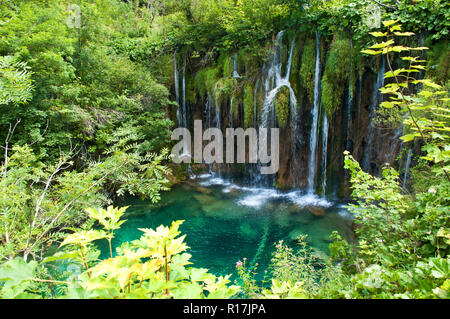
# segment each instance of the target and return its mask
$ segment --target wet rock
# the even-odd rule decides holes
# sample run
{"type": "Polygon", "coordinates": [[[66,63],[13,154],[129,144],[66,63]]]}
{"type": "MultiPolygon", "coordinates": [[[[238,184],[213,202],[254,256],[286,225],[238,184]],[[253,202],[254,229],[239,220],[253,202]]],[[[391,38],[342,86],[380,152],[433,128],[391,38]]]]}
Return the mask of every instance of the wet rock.
{"type": "Polygon", "coordinates": [[[284,228],[288,228],[291,224],[291,219],[289,215],[285,212],[278,212],[274,217],[274,221],[280,226],[284,228]]]}
{"type": "Polygon", "coordinates": [[[200,193],[209,195],[210,194],[213,192],[211,189],[204,187],[200,186],[196,186],[195,189],[195,191],[200,193]]]}
{"type": "Polygon", "coordinates": [[[244,223],[239,226],[240,230],[241,233],[247,238],[251,239],[255,239],[258,235],[258,231],[249,224],[248,223],[244,223]]]}
{"type": "Polygon", "coordinates": [[[216,201],[215,197],[205,194],[193,194],[192,196],[199,202],[201,206],[205,205],[206,204],[210,204],[216,202],[216,201]]]}
{"type": "Polygon", "coordinates": [[[300,236],[305,235],[305,234],[304,230],[298,228],[293,230],[288,234],[290,235],[288,235],[291,240],[294,241],[300,236]]]}
{"type": "Polygon", "coordinates": [[[321,207],[307,207],[307,208],[314,216],[321,217],[325,216],[325,209],[321,207]]]}
{"type": "Polygon", "coordinates": [[[319,259],[324,260],[328,260],[329,256],[323,251],[317,248],[313,248],[312,251],[312,255],[318,258],[319,259]]]}

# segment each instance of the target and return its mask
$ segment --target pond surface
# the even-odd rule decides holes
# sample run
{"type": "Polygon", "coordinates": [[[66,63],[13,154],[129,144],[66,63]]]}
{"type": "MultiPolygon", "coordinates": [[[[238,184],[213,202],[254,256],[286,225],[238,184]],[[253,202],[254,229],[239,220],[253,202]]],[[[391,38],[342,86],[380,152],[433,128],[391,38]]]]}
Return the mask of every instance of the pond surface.
{"type": "MultiPolygon", "coordinates": [[[[117,232],[113,244],[114,248],[119,246],[124,242],[138,239],[142,233],[138,228],[155,228],[161,224],[168,226],[175,220],[185,220],[180,229],[186,236],[185,241],[190,248],[189,252],[192,256],[193,267],[207,268],[216,275],[235,274],[235,266],[237,261],[247,257],[247,263],[252,266],[258,262],[258,273],[260,278],[269,265],[274,246],[280,239],[294,247],[296,237],[300,235],[308,235],[308,243],[318,255],[324,256],[328,254],[329,236],[336,229],[345,239],[352,240],[351,216],[347,211],[344,203],[332,202],[314,195],[302,193],[301,191],[283,192],[268,188],[241,187],[209,174],[204,174],[193,180],[175,187],[169,192],[163,193],[161,201],[156,208],[151,202],[132,198],[115,205],[129,206],[126,217],[127,220],[117,232]]],[[[102,257],[108,258],[108,247],[102,242],[98,244],[102,252],[102,257]]]]}

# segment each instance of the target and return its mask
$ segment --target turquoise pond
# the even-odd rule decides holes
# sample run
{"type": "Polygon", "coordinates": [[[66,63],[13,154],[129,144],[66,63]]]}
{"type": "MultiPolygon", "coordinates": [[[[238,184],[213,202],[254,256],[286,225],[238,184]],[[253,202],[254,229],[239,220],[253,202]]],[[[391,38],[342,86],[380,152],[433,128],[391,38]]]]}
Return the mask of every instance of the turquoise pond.
{"type": "MultiPolygon", "coordinates": [[[[258,262],[258,271],[260,275],[267,269],[274,249],[274,244],[281,240],[291,245],[295,244],[294,238],[303,234],[308,235],[308,242],[317,254],[323,256],[328,254],[329,236],[335,229],[346,239],[353,240],[350,215],[347,211],[344,203],[332,202],[314,195],[305,194],[299,191],[283,192],[268,188],[242,187],[212,175],[206,174],[185,184],[181,184],[162,194],[162,198],[156,207],[151,202],[132,198],[116,204],[122,206],[129,206],[126,217],[127,220],[117,232],[113,244],[114,248],[127,241],[138,239],[142,233],[138,228],[155,228],[161,224],[169,226],[173,220],[185,220],[180,229],[186,236],[185,241],[190,248],[189,252],[192,256],[193,266],[207,268],[216,275],[232,274],[235,279],[235,263],[246,257],[251,266],[258,262]]],[[[106,242],[100,242],[99,247],[102,252],[102,257],[108,258],[108,250],[106,242]]]]}

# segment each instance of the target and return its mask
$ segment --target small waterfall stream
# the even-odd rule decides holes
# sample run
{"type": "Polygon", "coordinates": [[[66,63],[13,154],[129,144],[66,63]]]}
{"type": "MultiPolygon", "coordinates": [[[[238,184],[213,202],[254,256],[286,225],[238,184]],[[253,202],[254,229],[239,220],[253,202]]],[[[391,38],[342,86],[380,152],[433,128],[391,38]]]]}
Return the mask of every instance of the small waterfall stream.
{"type": "Polygon", "coordinates": [[[403,177],[403,181],[402,188],[405,189],[406,189],[406,184],[407,182],[410,165],[411,163],[412,150],[411,147],[408,151],[405,167],[405,171],[403,177]]]}
{"type": "Polygon", "coordinates": [[[352,117],[351,119],[352,106],[353,96],[352,81],[353,75],[352,77],[353,71],[353,42],[351,38],[350,41],[350,46],[351,50],[350,57],[350,67],[349,71],[348,90],[348,94],[346,107],[347,117],[347,127],[346,150],[350,150],[351,144],[351,123],[352,117]]]}
{"type": "Polygon", "coordinates": [[[373,125],[373,121],[375,113],[376,108],[382,101],[382,95],[379,91],[380,88],[384,86],[385,62],[384,57],[381,57],[380,65],[377,76],[377,80],[374,82],[374,86],[373,90],[371,103],[369,109],[369,129],[366,142],[366,146],[362,162],[362,167],[366,172],[370,170],[370,162],[372,159],[372,145],[375,132],[375,129],[373,125]]]}
{"type": "Polygon", "coordinates": [[[314,97],[312,115],[312,124],[310,138],[310,154],[308,164],[308,168],[307,191],[310,193],[314,193],[316,166],[317,141],[318,137],[318,119],[319,113],[320,85],[320,36],[317,30],[316,32],[316,55],[315,68],[314,91],[314,97]]]}
{"type": "Polygon", "coordinates": [[[235,78],[239,78],[240,76],[238,72],[237,55],[237,53],[234,53],[233,56],[233,70],[232,77],[235,78]]]}
{"type": "Polygon", "coordinates": [[[182,111],[180,111],[180,101],[179,82],[179,72],[177,62],[177,57],[175,52],[174,57],[174,75],[176,102],[178,105],[177,111],[176,111],[178,123],[178,126],[181,127],[182,125],[182,111]]]}
{"type": "Polygon", "coordinates": [[[328,138],[328,133],[329,129],[328,125],[328,121],[326,113],[327,112],[323,112],[322,133],[322,196],[325,196],[326,192],[327,174],[327,158],[328,138]]]}

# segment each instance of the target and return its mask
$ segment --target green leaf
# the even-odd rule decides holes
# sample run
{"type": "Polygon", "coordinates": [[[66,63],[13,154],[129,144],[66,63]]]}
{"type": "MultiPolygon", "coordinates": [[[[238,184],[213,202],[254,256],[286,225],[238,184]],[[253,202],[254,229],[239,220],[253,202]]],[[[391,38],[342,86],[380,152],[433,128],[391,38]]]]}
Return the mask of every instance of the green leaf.
{"type": "Polygon", "coordinates": [[[368,49],[367,50],[363,50],[360,52],[365,53],[371,55],[377,55],[383,53],[383,51],[376,51],[368,49]]]}

